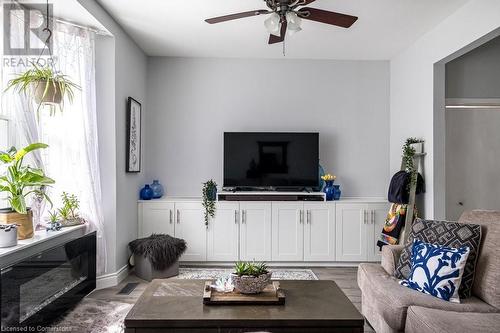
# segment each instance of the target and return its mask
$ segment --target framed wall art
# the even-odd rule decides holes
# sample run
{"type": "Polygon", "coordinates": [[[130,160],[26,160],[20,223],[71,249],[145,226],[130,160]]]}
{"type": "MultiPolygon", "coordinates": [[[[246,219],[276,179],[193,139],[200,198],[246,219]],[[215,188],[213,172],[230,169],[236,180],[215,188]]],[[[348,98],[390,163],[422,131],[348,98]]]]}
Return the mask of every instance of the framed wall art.
{"type": "Polygon", "coordinates": [[[141,172],[141,112],[142,107],[140,103],[131,97],[128,97],[127,110],[127,142],[126,165],[126,172],[141,172]]]}

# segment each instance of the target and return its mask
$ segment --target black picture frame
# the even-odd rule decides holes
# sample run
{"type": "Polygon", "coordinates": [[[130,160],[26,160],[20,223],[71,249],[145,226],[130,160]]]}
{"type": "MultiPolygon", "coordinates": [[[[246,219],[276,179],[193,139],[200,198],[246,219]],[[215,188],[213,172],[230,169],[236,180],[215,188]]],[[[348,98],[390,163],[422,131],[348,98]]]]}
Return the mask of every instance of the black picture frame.
{"type": "Polygon", "coordinates": [[[126,172],[131,173],[137,173],[141,171],[141,146],[142,124],[142,105],[138,101],[131,97],[128,97],[127,105],[126,138],[126,172]]]}

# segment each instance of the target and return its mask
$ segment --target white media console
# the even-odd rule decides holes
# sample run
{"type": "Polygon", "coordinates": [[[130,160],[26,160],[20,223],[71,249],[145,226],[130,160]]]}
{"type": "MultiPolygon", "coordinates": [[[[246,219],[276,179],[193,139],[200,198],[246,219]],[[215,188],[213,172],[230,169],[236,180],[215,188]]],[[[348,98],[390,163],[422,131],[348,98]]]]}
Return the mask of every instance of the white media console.
{"type": "MultiPolygon", "coordinates": [[[[306,198],[294,201],[248,201],[243,198],[224,201],[223,196],[235,194],[231,192],[223,192],[218,194],[216,217],[210,220],[207,227],[204,223],[204,211],[200,198],[169,197],[155,200],[139,201],[139,237],[146,237],[154,233],[164,233],[187,240],[188,248],[180,261],[192,264],[223,264],[241,260],[267,261],[274,265],[320,265],[349,265],[365,261],[380,261],[381,256],[376,243],[383,226],[389,206],[386,200],[379,198],[346,198],[339,201],[310,201],[306,198]]],[[[307,193],[284,193],[290,195],[307,195],[307,193]]],[[[239,192],[239,195],[256,195],[256,192],[246,194],[239,192]]],[[[270,195],[274,193],[264,192],[257,195],[270,195]]]]}

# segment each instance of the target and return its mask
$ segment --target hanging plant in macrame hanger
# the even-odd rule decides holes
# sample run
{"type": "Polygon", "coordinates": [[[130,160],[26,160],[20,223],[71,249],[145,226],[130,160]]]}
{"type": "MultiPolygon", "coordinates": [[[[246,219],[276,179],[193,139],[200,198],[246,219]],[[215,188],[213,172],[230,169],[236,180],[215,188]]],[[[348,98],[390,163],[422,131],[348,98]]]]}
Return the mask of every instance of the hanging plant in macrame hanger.
{"type": "Polygon", "coordinates": [[[65,97],[71,103],[73,100],[75,89],[80,90],[80,86],[69,80],[67,76],[55,69],[53,56],[50,46],[50,42],[53,33],[49,26],[49,4],[47,0],[46,15],[46,26],[42,31],[47,32],[48,36],[45,41],[44,46],[36,61],[31,63],[32,67],[8,82],[6,91],[12,88],[19,92],[25,93],[31,96],[37,104],[37,115],[42,105],[46,105],[50,107],[50,115],[53,116],[57,107],[62,111],[65,97]],[[40,65],[40,60],[46,50],[49,58],[44,65],[40,65]]]}

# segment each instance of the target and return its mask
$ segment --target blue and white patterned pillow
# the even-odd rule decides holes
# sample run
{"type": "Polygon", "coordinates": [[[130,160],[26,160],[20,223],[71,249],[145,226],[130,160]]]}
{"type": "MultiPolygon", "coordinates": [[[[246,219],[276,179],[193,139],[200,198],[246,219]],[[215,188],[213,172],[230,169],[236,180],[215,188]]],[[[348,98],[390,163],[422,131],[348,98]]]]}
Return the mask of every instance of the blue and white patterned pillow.
{"type": "Polygon", "coordinates": [[[401,280],[400,284],[410,288],[451,302],[460,303],[458,292],[461,282],[464,269],[470,250],[468,247],[453,248],[449,247],[444,247],[423,242],[415,238],[412,246],[411,271],[407,280],[401,280]]]}

